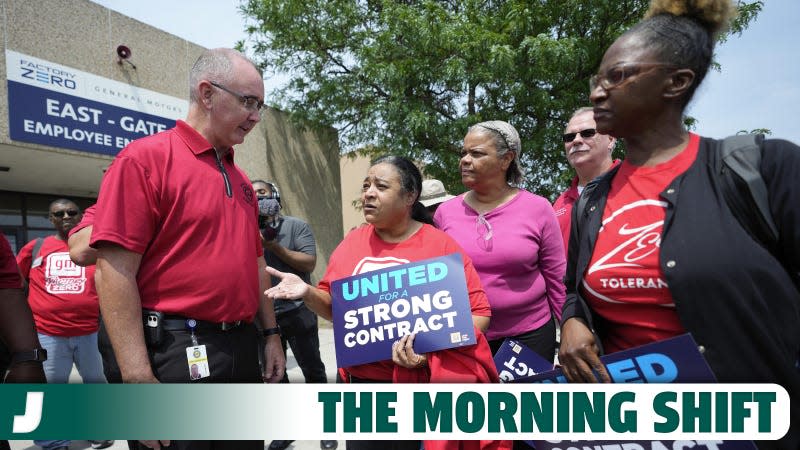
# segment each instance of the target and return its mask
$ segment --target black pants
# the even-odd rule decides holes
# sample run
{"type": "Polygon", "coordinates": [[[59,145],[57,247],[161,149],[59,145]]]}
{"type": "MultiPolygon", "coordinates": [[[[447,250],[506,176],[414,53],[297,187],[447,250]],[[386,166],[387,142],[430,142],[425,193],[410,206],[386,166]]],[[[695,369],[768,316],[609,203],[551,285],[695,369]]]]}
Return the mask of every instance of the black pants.
{"type": "MultiPolygon", "coordinates": [[[[122,377],[104,322],[101,315],[99,319],[98,340],[98,349],[102,359],[104,376],[109,384],[122,384],[122,377]]],[[[138,450],[138,441],[129,440],[127,442],[129,450],[138,450]]]]}
{"type": "Polygon", "coordinates": [[[553,362],[557,345],[556,338],[556,325],[553,317],[549,321],[539,328],[516,336],[510,336],[489,341],[490,348],[493,355],[497,352],[506,338],[517,340],[540,355],[547,360],[553,362]]]}
{"type": "MultiPolygon", "coordinates": [[[[327,383],[327,378],[325,366],[321,358],[319,347],[318,322],[317,315],[303,304],[299,307],[281,314],[277,316],[277,321],[281,329],[281,342],[285,355],[287,348],[287,343],[291,348],[295,358],[304,376],[306,383],[327,383]]],[[[289,383],[288,375],[285,373],[281,383],[289,383]]]]}
{"type": "MultiPolygon", "coordinates": [[[[346,440],[346,450],[419,450],[421,446],[421,440],[416,440],[409,441],[397,440],[393,441],[373,440],[358,441],[354,440],[346,440]]],[[[391,383],[391,380],[378,380],[366,379],[350,376],[348,380],[343,380],[337,374],[337,383],[391,383]]]]}
{"type": "Polygon", "coordinates": [[[107,381],[110,384],[118,384],[122,383],[122,379],[120,370],[116,360],[114,352],[102,317],[100,317],[98,333],[98,348],[103,364],[103,371],[107,381]]]}
{"type": "Polygon", "coordinates": [[[0,339],[0,382],[1,382],[10,364],[10,360],[11,356],[10,352],[2,339],[0,339]]]}
{"type": "Polygon", "coordinates": [[[413,441],[398,440],[390,441],[376,441],[368,440],[362,441],[346,440],[346,450],[419,450],[421,443],[419,440],[413,441]]]}
{"type": "MultiPolygon", "coordinates": [[[[247,324],[228,331],[196,332],[198,344],[206,346],[211,376],[197,380],[191,381],[186,356],[186,348],[193,345],[189,331],[165,331],[164,338],[158,346],[148,348],[150,362],[155,376],[162,383],[263,383],[259,363],[259,356],[258,334],[255,325],[247,324]]],[[[169,450],[263,450],[264,445],[263,441],[172,441],[169,450]]],[[[140,444],[142,450],[147,448],[140,444]]]]}
{"type": "MultiPolygon", "coordinates": [[[[242,449],[247,450],[264,450],[264,441],[237,441],[171,441],[170,447],[162,447],[166,450],[238,450],[242,449]]],[[[139,443],[139,450],[152,450],[139,443]]]]}

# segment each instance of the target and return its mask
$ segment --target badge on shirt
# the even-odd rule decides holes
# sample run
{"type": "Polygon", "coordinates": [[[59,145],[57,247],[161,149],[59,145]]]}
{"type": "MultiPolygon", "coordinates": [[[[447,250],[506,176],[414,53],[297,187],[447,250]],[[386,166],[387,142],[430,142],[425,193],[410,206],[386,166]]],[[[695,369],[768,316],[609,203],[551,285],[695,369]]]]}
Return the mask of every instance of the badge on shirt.
{"type": "Polygon", "coordinates": [[[35,268],[41,266],[42,262],[42,257],[40,256],[36,258],[32,261],[31,268],[35,268]]]}
{"type": "Polygon", "coordinates": [[[210,371],[206,349],[206,345],[200,345],[196,346],[191,346],[186,348],[187,360],[189,371],[189,376],[191,380],[196,380],[210,376],[210,371]]]}

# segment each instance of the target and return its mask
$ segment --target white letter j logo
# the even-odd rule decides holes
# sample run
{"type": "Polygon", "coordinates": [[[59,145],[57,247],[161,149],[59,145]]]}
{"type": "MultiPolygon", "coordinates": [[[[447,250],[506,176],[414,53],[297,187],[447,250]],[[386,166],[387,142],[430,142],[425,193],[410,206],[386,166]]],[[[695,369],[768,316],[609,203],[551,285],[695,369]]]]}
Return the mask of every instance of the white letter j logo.
{"type": "Polygon", "coordinates": [[[39,425],[41,420],[42,414],[44,392],[28,392],[27,394],[25,415],[14,415],[13,426],[13,433],[29,433],[35,430],[39,425]]]}

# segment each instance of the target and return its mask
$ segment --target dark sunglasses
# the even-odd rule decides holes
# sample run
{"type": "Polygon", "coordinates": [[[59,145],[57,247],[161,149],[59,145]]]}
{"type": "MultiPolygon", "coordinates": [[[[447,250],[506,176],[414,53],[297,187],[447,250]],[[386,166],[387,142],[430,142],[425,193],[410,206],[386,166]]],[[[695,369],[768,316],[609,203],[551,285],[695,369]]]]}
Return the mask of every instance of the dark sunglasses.
{"type": "Polygon", "coordinates": [[[63,218],[65,215],[70,217],[74,217],[78,215],[80,211],[73,209],[69,209],[71,210],[66,210],[51,212],[50,215],[55,218],[63,218]]]}
{"type": "Polygon", "coordinates": [[[594,136],[597,132],[595,128],[585,129],[580,131],[576,133],[567,133],[563,134],[563,143],[571,143],[579,133],[582,138],[590,138],[594,136]]]}

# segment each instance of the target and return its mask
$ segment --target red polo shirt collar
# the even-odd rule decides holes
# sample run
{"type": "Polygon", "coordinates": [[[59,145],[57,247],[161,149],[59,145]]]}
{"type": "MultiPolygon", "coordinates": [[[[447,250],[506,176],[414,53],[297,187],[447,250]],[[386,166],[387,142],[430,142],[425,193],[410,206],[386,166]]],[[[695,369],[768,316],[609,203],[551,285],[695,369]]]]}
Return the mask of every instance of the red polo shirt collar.
{"type": "MultiPolygon", "coordinates": [[[[178,135],[192,152],[196,155],[198,155],[215,149],[197,130],[183,120],[177,120],[175,130],[178,135]]],[[[234,156],[234,148],[229,148],[225,155],[226,158],[232,161],[234,156]]]]}

